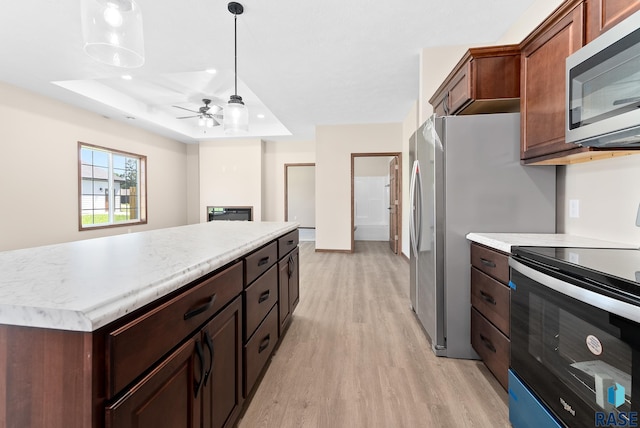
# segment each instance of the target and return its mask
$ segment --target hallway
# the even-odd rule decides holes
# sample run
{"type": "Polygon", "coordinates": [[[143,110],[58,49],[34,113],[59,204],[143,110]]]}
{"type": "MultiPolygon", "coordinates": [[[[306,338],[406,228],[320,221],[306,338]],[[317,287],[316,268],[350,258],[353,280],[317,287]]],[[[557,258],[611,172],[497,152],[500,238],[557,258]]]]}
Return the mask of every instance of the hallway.
{"type": "Polygon", "coordinates": [[[273,359],[245,414],[238,424],[240,428],[268,427],[281,428],[316,427],[484,427],[491,428],[508,426],[507,394],[479,361],[455,360],[435,357],[411,310],[408,293],[409,271],[407,262],[389,251],[387,242],[362,241],[356,243],[356,252],[352,254],[314,252],[313,242],[301,242],[300,247],[300,300],[291,325],[273,359]]]}

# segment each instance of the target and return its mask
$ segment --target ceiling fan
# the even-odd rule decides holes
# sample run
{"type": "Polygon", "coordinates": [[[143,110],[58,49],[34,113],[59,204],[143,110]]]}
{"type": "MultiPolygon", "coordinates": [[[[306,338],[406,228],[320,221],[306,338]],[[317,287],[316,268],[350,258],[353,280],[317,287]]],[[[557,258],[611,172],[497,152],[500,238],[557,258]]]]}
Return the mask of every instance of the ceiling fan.
{"type": "Polygon", "coordinates": [[[176,119],[181,119],[198,118],[198,122],[199,126],[203,126],[212,127],[221,125],[219,121],[223,119],[223,109],[221,106],[214,104],[210,106],[212,100],[208,99],[202,99],[204,105],[197,110],[198,111],[175,105],[173,107],[192,112],[197,114],[193,115],[180,117],[176,119]]]}

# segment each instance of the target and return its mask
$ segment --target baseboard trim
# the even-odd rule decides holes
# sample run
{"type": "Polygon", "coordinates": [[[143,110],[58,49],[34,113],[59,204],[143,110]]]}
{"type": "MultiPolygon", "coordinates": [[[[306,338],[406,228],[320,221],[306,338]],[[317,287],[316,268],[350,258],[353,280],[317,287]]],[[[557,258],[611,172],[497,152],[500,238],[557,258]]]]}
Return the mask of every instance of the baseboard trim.
{"type": "Polygon", "coordinates": [[[410,261],[409,257],[402,252],[401,253],[401,257],[408,263],[410,263],[410,261]]]}
{"type": "Polygon", "coordinates": [[[315,252],[334,253],[345,253],[350,254],[354,252],[352,250],[348,250],[330,249],[320,249],[316,248],[315,251],[315,252]]]}

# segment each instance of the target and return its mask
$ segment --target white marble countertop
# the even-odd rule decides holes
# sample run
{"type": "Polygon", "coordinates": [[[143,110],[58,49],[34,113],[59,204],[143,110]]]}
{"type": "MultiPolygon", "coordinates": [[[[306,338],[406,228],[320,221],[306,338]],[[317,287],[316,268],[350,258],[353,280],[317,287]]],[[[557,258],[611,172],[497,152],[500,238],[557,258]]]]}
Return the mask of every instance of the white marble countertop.
{"type": "Polygon", "coordinates": [[[511,253],[511,247],[516,246],[564,247],[593,248],[638,248],[637,246],[609,241],[566,234],[520,233],[470,233],[465,236],[469,240],[507,253],[511,253]]]}
{"type": "Polygon", "coordinates": [[[235,260],[268,242],[298,227],[298,223],[272,222],[229,222],[204,223],[107,237],[11,251],[0,252],[0,324],[5,324],[78,331],[93,331],[181,287],[206,274],[235,260]]]}

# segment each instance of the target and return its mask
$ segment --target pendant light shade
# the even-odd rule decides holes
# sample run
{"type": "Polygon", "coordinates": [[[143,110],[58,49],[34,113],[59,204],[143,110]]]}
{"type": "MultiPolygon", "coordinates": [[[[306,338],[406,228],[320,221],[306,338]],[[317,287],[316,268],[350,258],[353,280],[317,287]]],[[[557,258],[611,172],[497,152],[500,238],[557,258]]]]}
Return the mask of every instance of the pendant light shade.
{"type": "Polygon", "coordinates": [[[248,110],[241,98],[237,93],[237,16],[243,13],[243,6],[239,3],[231,1],[228,5],[228,9],[234,16],[234,95],[231,95],[228,103],[224,108],[224,114],[223,125],[225,134],[230,135],[240,135],[248,132],[248,110]]]}
{"type": "Polygon", "coordinates": [[[142,15],[139,7],[134,0],[81,0],[81,18],[84,41],[84,49],[87,54],[96,60],[114,66],[130,68],[141,67],[144,63],[144,49],[142,15]]]}
{"type": "Polygon", "coordinates": [[[230,135],[236,135],[248,132],[248,110],[242,101],[241,97],[236,95],[232,95],[224,110],[224,133],[230,135]]]}

